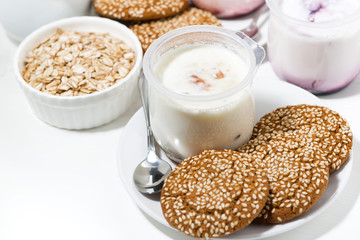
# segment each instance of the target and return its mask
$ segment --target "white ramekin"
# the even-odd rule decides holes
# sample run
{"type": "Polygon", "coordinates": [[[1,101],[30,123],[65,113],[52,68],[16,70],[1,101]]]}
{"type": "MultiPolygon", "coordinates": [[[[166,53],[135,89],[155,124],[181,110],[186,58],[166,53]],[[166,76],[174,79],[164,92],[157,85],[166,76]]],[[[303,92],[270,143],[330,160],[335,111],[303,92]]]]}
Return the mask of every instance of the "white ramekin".
{"type": "Polygon", "coordinates": [[[53,126],[68,129],[84,129],[96,127],[107,123],[118,117],[127,110],[136,95],[138,78],[142,64],[142,58],[143,54],[140,42],[132,31],[124,25],[118,22],[109,19],[98,17],[72,17],[50,23],[34,31],[22,41],[17,50],[14,60],[14,69],[16,77],[25,95],[34,114],[41,120],[53,126]],[[66,97],[64,96],[56,96],[38,91],[25,82],[22,76],[22,71],[24,64],[24,60],[28,53],[40,43],[54,33],[57,28],[61,28],[67,30],[73,30],[81,32],[87,32],[108,33],[122,40],[135,50],[136,60],[134,67],[127,76],[116,84],[104,90],[87,95],[66,97]]]}

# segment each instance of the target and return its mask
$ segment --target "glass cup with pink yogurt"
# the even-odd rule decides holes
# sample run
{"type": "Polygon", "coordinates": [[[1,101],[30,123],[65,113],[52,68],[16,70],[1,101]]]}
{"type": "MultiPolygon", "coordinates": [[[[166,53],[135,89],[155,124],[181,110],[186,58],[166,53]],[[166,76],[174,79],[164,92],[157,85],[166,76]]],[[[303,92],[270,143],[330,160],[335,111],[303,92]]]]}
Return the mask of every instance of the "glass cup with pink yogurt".
{"type": "Polygon", "coordinates": [[[307,90],[316,94],[330,93],[342,89],[355,79],[360,74],[360,0],[266,0],[270,10],[270,15],[268,35],[268,57],[275,73],[282,79],[299,86],[307,90]]]}
{"type": "Polygon", "coordinates": [[[144,55],[143,66],[143,73],[148,85],[150,120],[155,139],[170,159],[179,162],[206,149],[235,149],[247,142],[252,134],[254,122],[254,104],[252,82],[255,73],[265,56],[265,50],[243,34],[230,31],[223,28],[210,26],[193,26],[176,29],[164,35],[152,43],[144,55]]]}

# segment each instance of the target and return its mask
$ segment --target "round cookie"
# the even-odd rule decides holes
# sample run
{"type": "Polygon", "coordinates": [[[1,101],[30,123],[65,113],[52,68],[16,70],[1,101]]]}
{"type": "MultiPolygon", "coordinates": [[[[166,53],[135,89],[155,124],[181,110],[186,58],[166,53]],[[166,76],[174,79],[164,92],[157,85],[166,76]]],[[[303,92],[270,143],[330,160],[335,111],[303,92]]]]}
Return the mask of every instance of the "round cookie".
{"type": "Polygon", "coordinates": [[[263,116],[255,125],[251,139],[253,139],[261,135],[274,132],[283,132],[301,129],[301,134],[309,134],[313,136],[313,140],[325,153],[330,166],[330,173],[340,168],[343,163],[348,159],[352,148],[353,136],[347,121],[334,111],[322,106],[301,104],[301,105],[288,106],[279,108],[263,116]]]}
{"type": "Polygon", "coordinates": [[[324,153],[316,143],[312,142],[312,137],[298,132],[302,130],[296,130],[287,132],[276,132],[268,133],[251,140],[250,142],[242,147],[240,151],[248,153],[258,161],[262,162],[269,180],[269,195],[265,206],[255,221],[262,223],[281,223],[292,219],[309,210],[320,198],[327,186],[329,179],[329,166],[324,153]]]}
{"type": "Polygon", "coordinates": [[[201,10],[197,8],[192,7],[182,13],[177,15],[173,17],[168,18],[144,23],[138,23],[130,26],[130,28],[137,36],[142,45],[144,52],[145,52],[152,42],[164,34],[172,30],[182,27],[196,25],[209,25],[222,26],[220,21],[214,15],[207,11],[201,10]]]}
{"type": "Polygon", "coordinates": [[[94,0],[94,6],[95,10],[101,15],[107,17],[119,20],[147,20],[158,19],[175,15],[183,11],[188,8],[188,0],[94,0]]]}
{"type": "Polygon", "coordinates": [[[224,236],[236,231],[249,225],[260,212],[266,203],[268,192],[268,181],[264,172],[249,155],[230,150],[207,150],[197,155],[184,160],[175,168],[166,180],[162,189],[160,202],[164,216],[170,225],[182,232],[193,237],[200,238],[210,238],[224,236]]]}

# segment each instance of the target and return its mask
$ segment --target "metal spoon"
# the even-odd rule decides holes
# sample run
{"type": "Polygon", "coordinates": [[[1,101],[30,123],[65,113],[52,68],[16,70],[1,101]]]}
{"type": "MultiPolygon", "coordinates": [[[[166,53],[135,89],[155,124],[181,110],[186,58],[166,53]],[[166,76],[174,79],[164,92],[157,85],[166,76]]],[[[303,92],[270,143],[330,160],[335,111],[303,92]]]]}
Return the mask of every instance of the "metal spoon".
{"type": "Polygon", "coordinates": [[[259,18],[262,14],[264,12],[268,10],[268,8],[266,4],[263,4],[262,6],[255,11],[252,17],[251,23],[246,27],[239,30],[251,38],[259,31],[258,22],[259,18]]]}
{"type": "Polygon", "coordinates": [[[133,179],[136,186],[139,191],[146,194],[153,194],[161,191],[164,182],[167,177],[171,173],[172,169],[169,163],[159,158],[156,153],[155,148],[154,140],[151,128],[149,113],[149,106],[148,89],[146,80],[144,80],[144,76],[142,75],[139,80],[139,88],[142,101],[146,124],[147,130],[147,140],[148,152],[146,157],[136,168],[133,175],[133,179]]]}

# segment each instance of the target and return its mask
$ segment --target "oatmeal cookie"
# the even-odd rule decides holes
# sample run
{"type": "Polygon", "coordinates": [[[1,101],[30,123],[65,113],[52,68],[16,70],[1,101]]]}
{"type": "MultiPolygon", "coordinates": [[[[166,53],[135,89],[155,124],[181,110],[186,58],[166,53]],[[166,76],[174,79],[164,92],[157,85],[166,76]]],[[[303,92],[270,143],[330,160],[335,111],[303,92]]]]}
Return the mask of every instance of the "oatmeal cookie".
{"type": "Polygon", "coordinates": [[[318,145],[325,153],[330,166],[330,173],[340,168],[343,163],[348,159],[352,148],[353,136],[347,121],[336,112],[326,107],[312,105],[302,104],[300,105],[281,107],[263,116],[255,125],[251,139],[253,139],[261,135],[263,136],[267,133],[292,131],[297,130],[302,130],[298,133],[311,135],[313,137],[312,141],[318,145]]]}
{"type": "Polygon", "coordinates": [[[207,11],[202,10],[192,7],[194,8],[190,8],[184,12],[173,17],[158,20],[142,23],[137,23],[130,26],[130,28],[137,36],[142,45],[144,52],[145,52],[152,42],[169,31],[182,27],[196,25],[209,25],[222,26],[220,21],[214,15],[207,11]]]}
{"type": "Polygon", "coordinates": [[[193,237],[202,238],[210,238],[224,236],[243,228],[250,224],[258,215],[263,208],[266,202],[268,193],[268,181],[264,172],[249,155],[230,150],[205,150],[204,152],[183,161],[176,167],[166,180],[163,187],[160,200],[162,209],[164,216],[170,225],[182,232],[193,237]]]}
{"type": "Polygon", "coordinates": [[[121,20],[138,20],[142,21],[147,20],[158,19],[172,16],[184,11],[188,8],[188,0],[94,0],[94,7],[96,12],[103,16],[114,19],[121,20]]]}
{"type": "Polygon", "coordinates": [[[274,132],[268,133],[251,140],[248,144],[245,145],[239,150],[249,154],[262,164],[269,180],[269,195],[265,206],[255,221],[262,223],[281,223],[292,219],[309,210],[320,198],[327,186],[329,179],[329,167],[328,162],[323,151],[312,139],[314,137],[298,132],[302,130],[296,130],[287,132],[274,132]]]}

